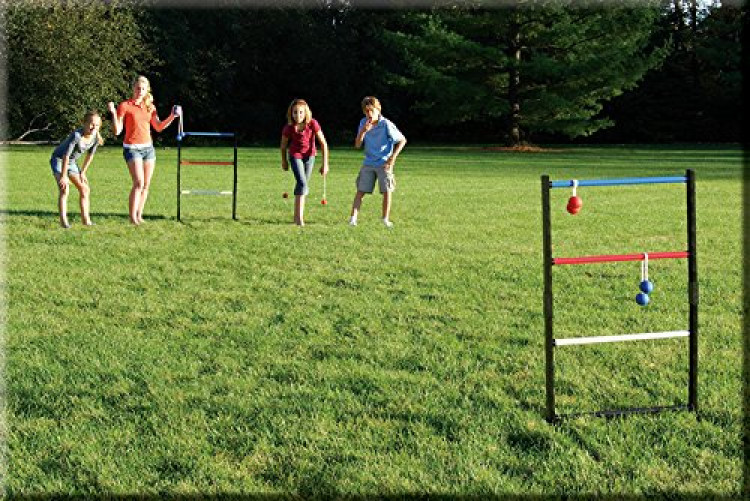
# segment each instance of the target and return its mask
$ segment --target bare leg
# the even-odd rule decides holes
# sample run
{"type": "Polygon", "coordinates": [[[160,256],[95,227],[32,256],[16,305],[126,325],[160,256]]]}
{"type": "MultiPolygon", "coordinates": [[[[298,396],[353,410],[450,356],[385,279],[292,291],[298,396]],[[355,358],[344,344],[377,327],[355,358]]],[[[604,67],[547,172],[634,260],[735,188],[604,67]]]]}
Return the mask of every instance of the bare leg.
{"type": "Polygon", "coordinates": [[[388,192],[383,193],[382,210],[383,219],[389,220],[390,211],[391,207],[392,193],[388,192]]]}
{"type": "Polygon", "coordinates": [[[80,197],[80,205],[82,221],[83,225],[91,225],[89,210],[90,200],[90,188],[88,184],[83,182],[79,176],[71,176],[70,178],[71,182],[75,185],[79,192],[80,197]]]}
{"type": "Polygon", "coordinates": [[[148,192],[153,174],[155,169],[155,160],[145,160],[143,163],[144,183],[141,192],[140,201],[137,214],[139,224],[143,222],[143,211],[148,196],[148,192]]]}
{"type": "Polygon", "coordinates": [[[304,213],[306,197],[305,195],[300,195],[295,198],[295,215],[296,223],[301,226],[304,226],[304,213]]]}
{"type": "Polygon", "coordinates": [[[58,184],[61,176],[60,174],[55,174],[55,178],[57,182],[58,190],[58,198],[59,220],[62,227],[68,227],[69,223],[67,217],[67,199],[69,188],[69,184],[65,189],[61,189],[58,184]]]}
{"type": "Polygon", "coordinates": [[[132,181],[132,185],[129,200],[129,217],[132,224],[136,225],[140,224],[138,214],[138,210],[141,205],[141,195],[144,184],[144,171],[142,159],[134,159],[128,162],[128,166],[132,181]]]}
{"type": "Polygon", "coordinates": [[[365,192],[357,191],[354,199],[352,208],[351,213],[351,218],[356,218],[361,207],[363,196],[364,198],[365,192]]]}

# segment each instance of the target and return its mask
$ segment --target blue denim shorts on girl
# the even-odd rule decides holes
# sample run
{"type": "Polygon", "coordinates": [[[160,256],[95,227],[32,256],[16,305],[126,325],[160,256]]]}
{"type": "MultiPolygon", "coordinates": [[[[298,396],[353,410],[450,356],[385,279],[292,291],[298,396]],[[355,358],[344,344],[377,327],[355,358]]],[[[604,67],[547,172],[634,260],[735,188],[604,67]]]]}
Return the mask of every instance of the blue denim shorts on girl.
{"type": "MultiPolygon", "coordinates": [[[[62,159],[54,156],[50,159],[50,163],[53,174],[60,175],[62,172],[62,159]]],[[[68,175],[74,175],[78,176],[80,173],[79,169],[77,165],[74,161],[69,161],[68,166],[68,175]]]]}
{"type": "Polygon", "coordinates": [[[155,160],[155,151],[153,145],[147,146],[123,146],[123,156],[126,162],[137,159],[146,160],[155,160]]]}

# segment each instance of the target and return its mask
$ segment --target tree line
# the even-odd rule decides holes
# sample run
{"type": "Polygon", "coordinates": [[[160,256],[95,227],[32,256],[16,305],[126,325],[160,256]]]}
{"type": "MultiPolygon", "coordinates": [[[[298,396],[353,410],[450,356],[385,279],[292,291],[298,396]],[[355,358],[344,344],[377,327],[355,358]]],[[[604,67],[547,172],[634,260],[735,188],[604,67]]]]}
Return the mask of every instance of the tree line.
{"type": "MultiPolygon", "coordinates": [[[[426,142],[476,142],[513,145],[540,142],[595,141],[605,142],[740,141],[741,31],[745,11],[737,6],[686,0],[657,0],[620,4],[591,2],[584,7],[562,0],[537,0],[488,9],[482,2],[442,2],[438,8],[365,9],[344,0],[319,0],[315,8],[267,7],[210,9],[147,8],[130,2],[90,3],[83,8],[73,1],[30,0],[5,6],[5,57],[8,82],[7,129],[8,138],[59,139],[77,125],[87,108],[106,109],[106,102],[127,99],[133,78],[142,73],[151,79],[158,111],[165,116],[172,104],[184,105],[186,130],[236,131],[243,143],[270,144],[278,140],[287,105],[294,98],[305,97],[332,142],[350,142],[361,113],[358,102],[367,94],[380,97],[384,115],[395,120],[411,139],[426,142]]],[[[157,141],[171,142],[174,135],[165,133],[157,141]]]]}

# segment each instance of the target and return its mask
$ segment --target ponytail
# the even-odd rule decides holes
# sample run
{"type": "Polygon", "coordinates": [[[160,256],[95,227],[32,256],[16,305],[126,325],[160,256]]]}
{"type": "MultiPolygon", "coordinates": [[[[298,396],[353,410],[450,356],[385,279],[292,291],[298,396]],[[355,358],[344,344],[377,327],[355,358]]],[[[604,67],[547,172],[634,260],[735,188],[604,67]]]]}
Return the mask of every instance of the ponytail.
{"type": "Polygon", "coordinates": [[[153,96],[149,90],[146,94],[143,100],[143,101],[145,105],[146,109],[149,113],[153,111],[154,107],[153,100],[154,102],[153,96]]]}

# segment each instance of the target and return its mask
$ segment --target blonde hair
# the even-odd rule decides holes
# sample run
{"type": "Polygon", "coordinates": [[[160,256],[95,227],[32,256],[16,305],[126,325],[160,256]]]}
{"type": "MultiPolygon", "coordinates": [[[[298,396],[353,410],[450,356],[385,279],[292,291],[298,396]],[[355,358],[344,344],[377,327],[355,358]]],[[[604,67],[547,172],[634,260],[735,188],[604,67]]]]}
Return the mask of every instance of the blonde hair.
{"type": "Polygon", "coordinates": [[[301,99],[294,99],[290,104],[288,108],[286,116],[289,125],[294,125],[294,122],[292,118],[292,111],[295,106],[300,106],[304,108],[305,112],[305,118],[303,122],[306,127],[312,119],[312,114],[308,104],[305,100],[301,99]]]}
{"type": "Polygon", "coordinates": [[[146,85],[146,93],[143,99],[143,103],[144,103],[148,112],[153,111],[154,107],[153,101],[153,96],[151,92],[151,87],[148,78],[142,75],[138,75],[133,82],[132,87],[133,87],[139,82],[144,82],[146,85]]]}
{"type": "MultiPolygon", "coordinates": [[[[83,122],[85,126],[87,124],[95,117],[99,117],[101,122],[101,114],[95,108],[86,112],[83,122]]],[[[97,137],[97,142],[99,146],[104,145],[104,140],[98,129],[96,133],[97,137]]]]}
{"type": "Polygon", "coordinates": [[[379,112],[382,111],[381,104],[377,98],[373,96],[366,96],[361,103],[362,111],[365,112],[368,107],[376,108],[379,112]]]}

